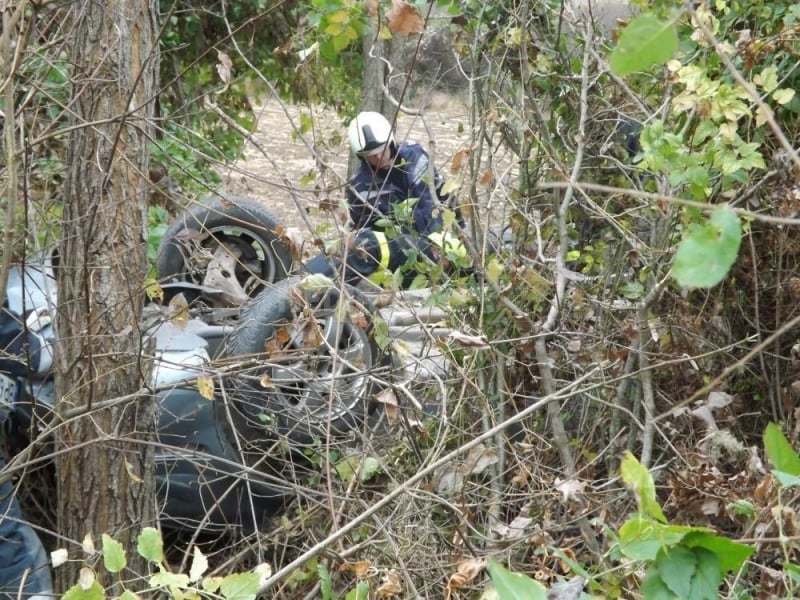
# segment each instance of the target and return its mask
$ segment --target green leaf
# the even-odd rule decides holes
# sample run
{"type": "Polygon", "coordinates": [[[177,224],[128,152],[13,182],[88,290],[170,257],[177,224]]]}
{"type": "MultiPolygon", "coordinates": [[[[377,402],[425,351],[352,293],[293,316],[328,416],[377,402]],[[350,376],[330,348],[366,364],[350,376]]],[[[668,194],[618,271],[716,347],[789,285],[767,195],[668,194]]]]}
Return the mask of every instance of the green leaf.
{"type": "Polygon", "coordinates": [[[635,17],[624,29],[617,45],[612,51],[609,58],[609,63],[612,71],[619,76],[624,76],[637,71],[643,71],[655,64],[662,64],[671,59],[677,50],[678,38],[674,22],[663,22],[651,13],[635,17]]]}
{"type": "Polygon", "coordinates": [[[655,560],[659,552],[663,547],[676,545],[689,533],[700,529],[686,526],[666,525],[641,515],[634,515],[620,527],[619,532],[620,551],[626,556],[635,560],[655,560]]]}
{"type": "Polygon", "coordinates": [[[547,597],[545,588],[541,584],[530,578],[520,574],[509,571],[495,561],[489,561],[488,568],[492,581],[499,596],[500,600],[546,600],[547,597]]]}
{"type": "Polygon", "coordinates": [[[503,264],[497,260],[496,256],[491,256],[487,262],[485,270],[487,280],[493,285],[498,285],[500,277],[504,270],[503,264]]]}
{"type": "Polygon", "coordinates": [[[152,562],[161,563],[163,560],[163,543],[160,531],[151,527],[145,527],[139,535],[137,539],[137,551],[140,556],[152,562]]]}
{"type": "Polygon", "coordinates": [[[319,575],[320,590],[323,600],[335,600],[339,597],[333,592],[330,573],[326,567],[322,564],[318,564],[317,567],[318,577],[319,575]]]}
{"type": "Polygon", "coordinates": [[[315,291],[331,289],[337,289],[333,280],[323,274],[317,273],[306,275],[302,280],[299,285],[302,290],[311,292],[315,291]]]}
{"type": "Polygon", "coordinates": [[[774,66],[769,66],[753,77],[753,82],[764,89],[764,91],[768,93],[773,91],[777,88],[779,84],[777,68],[774,66]]]}
{"type": "Polygon", "coordinates": [[[106,534],[102,534],[102,550],[105,569],[111,573],[118,573],[127,565],[126,560],[125,551],[121,543],[118,542],[106,534]]]}
{"type": "Polygon", "coordinates": [[[62,600],[105,600],[105,595],[103,587],[95,580],[87,590],[82,589],[80,585],[76,584],[69,589],[62,597],[62,600]]]}
{"type": "Polygon", "coordinates": [[[119,596],[118,600],[141,600],[139,596],[133,592],[129,590],[124,590],[122,594],[119,596]]]}
{"type": "Polygon", "coordinates": [[[648,470],[630,452],[626,452],[620,464],[620,472],[622,479],[633,491],[636,497],[640,512],[645,515],[650,516],[664,523],[668,522],[667,521],[656,498],[655,487],[652,477],[648,470]]]}
{"type": "Polygon", "coordinates": [[[689,593],[691,586],[691,580],[697,568],[697,558],[692,551],[681,546],[666,549],[662,548],[655,562],[655,566],[662,580],[672,593],[681,598],[690,598],[689,593]]]}
{"type": "Polygon", "coordinates": [[[773,470],[772,474],[779,482],[783,487],[795,487],[800,486],[800,477],[793,475],[788,474],[781,471],[773,470]]]}
{"type": "Polygon", "coordinates": [[[736,516],[742,516],[750,519],[754,519],[758,513],[755,506],[751,501],[744,499],[740,499],[735,501],[731,502],[726,505],[726,510],[736,516]]]}
{"type": "Polygon", "coordinates": [[[784,88],[773,91],[772,96],[776,103],[783,105],[787,104],[794,98],[795,94],[795,90],[784,88]]]}
{"type": "Polygon", "coordinates": [[[641,589],[642,596],[648,600],[675,600],[676,596],[672,593],[660,576],[658,570],[652,565],[647,572],[646,577],[641,589]]]}
{"type": "Polygon", "coordinates": [[[361,457],[353,455],[347,457],[335,465],[336,472],[341,479],[348,482],[353,481],[357,476],[362,483],[367,481],[376,475],[380,470],[380,463],[375,457],[361,457]]]}
{"type": "Polygon", "coordinates": [[[682,543],[691,548],[703,548],[712,552],[718,556],[720,560],[720,568],[723,573],[731,571],[737,571],[754,552],[755,548],[731,540],[722,536],[707,532],[699,531],[694,531],[687,534],[682,543]]]}
{"type": "Polygon", "coordinates": [[[705,224],[693,226],[679,245],[673,265],[673,276],[683,288],[709,288],[715,286],[724,279],[737,257],[741,238],[741,224],[735,212],[726,205],[716,207],[705,224]]]}
{"type": "Polygon", "coordinates": [[[766,428],[764,434],[764,444],[767,455],[776,470],[794,476],[800,476],[800,458],[797,453],[792,447],[778,425],[774,423],[769,423],[766,428]]]}
{"type": "Polygon", "coordinates": [[[228,600],[255,600],[257,595],[260,577],[257,573],[249,572],[251,573],[236,573],[224,577],[220,585],[220,592],[222,596],[228,600]]]}
{"type": "Polygon", "coordinates": [[[790,578],[795,582],[800,584],[800,566],[794,564],[788,563],[784,563],[784,570],[790,578]]]}
{"type": "Polygon", "coordinates": [[[178,588],[183,588],[187,587],[189,583],[189,579],[188,575],[179,573],[173,573],[162,568],[158,573],[153,574],[148,582],[152,587],[159,588],[169,588],[173,587],[178,588]]]}
{"type": "Polygon", "coordinates": [[[202,590],[211,593],[216,593],[219,589],[223,578],[219,576],[212,576],[206,577],[201,581],[201,586],[202,590]]]}
{"type": "Polygon", "coordinates": [[[624,297],[629,299],[634,300],[641,298],[644,294],[644,286],[639,282],[633,281],[635,282],[628,282],[624,284],[620,285],[619,290],[620,294],[624,297]]]}
{"type": "Polygon", "coordinates": [[[369,600],[369,583],[366,581],[360,581],[354,589],[353,589],[346,595],[345,600],[369,600]]]}
{"type": "Polygon", "coordinates": [[[695,600],[715,600],[719,597],[718,590],[723,578],[722,572],[720,566],[720,557],[714,553],[703,548],[695,548],[693,551],[698,560],[697,568],[691,580],[691,585],[689,593],[686,597],[695,600]]]}

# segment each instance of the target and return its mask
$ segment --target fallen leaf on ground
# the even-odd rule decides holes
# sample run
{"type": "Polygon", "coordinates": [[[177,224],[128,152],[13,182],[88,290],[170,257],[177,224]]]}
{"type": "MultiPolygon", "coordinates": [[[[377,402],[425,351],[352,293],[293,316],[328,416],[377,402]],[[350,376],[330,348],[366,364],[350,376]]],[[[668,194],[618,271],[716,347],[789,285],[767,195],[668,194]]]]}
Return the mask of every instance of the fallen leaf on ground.
{"type": "Polygon", "coordinates": [[[350,572],[359,580],[366,578],[372,565],[371,560],[364,560],[353,563],[347,562],[341,565],[340,571],[345,572],[350,572]]]}
{"type": "Polygon", "coordinates": [[[533,521],[531,517],[518,516],[508,524],[500,523],[496,524],[492,529],[500,538],[503,541],[513,541],[521,539],[525,536],[526,529],[530,526],[533,521]]]}
{"type": "Polygon", "coordinates": [[[445,598],[449,600],[452,596],[456,592],[473,579],[486,567],[486,559],[470,558],[458,564],[457,571],[450,576],[445,592],[445,598]]]}
{"type": "Polygon", "coordinates": [[[381,585],[377,588],[376,592],[379,598],[389,598],[400,595],[402,593],[403,589],[401,584],[399,575],[394,571],[390,571],[385,573],[381,581],[381,585]]]}
{"type": "Polygon", "coordinates": [[[573,479],[561,480],[557,478],[555,481],[555,487],[562,495],[565,503],[583,493],[585,487],[585,483],[573,479]]]}

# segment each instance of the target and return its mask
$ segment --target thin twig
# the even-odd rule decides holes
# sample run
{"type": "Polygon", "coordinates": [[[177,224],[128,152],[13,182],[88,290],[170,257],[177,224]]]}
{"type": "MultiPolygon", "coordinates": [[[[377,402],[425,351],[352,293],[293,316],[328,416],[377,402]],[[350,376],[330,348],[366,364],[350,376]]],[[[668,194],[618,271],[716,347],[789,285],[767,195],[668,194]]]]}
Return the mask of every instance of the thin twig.
{"type": "Polygon", "coordinates": [[[600,368],[590,370],[551,396],[546,396],[488,430],[431,463],[389,492],[382,498],[355,518],[313,546],[273,574],[264,584],[261,589],[262,592],[271,588],[283,578],[312,558],[323,552],[326,548],[356,528],[384,508],[403,495],[410,492],[414,486],[443,466],[493,437],[511,425],[525,420],[550,402],[561,401],[571,396],[582,383],[595,375],[600,368]]]}

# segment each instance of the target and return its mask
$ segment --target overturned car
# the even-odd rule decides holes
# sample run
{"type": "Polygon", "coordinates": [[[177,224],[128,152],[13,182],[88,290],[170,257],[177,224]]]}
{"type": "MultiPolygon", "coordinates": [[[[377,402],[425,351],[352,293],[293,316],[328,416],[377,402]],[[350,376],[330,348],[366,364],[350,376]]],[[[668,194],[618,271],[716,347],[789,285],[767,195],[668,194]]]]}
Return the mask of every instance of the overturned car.
{"type": "MultiPolygon", "coordinates": [[[[159,402],[158,441],[155,467],[164,527],[193,530],[258,529],[294,495],[294,473],[318,440],[346,434],[363,426],[372,408],[372,399],[390,364],[388,353],[376,342],[373,306],[361,291],[315,275],[291,275],[291,255],[277,232],[278,223],[262,205],[243,197],[210,197],[176,219],[166,231],[158,253],[157,270],[164,300],[146,305],[142,327],[155,346],[151,384],[159,402]]],[[[0,371],[0,406],[10,411],[16,432],[43,431],[56,402],[49,363],[56,332],[53,326],[56,299],[55,270],[59,267],[56,254],[11,269],[1,314],[5,327],[19,330],[13,346],[27,348],[25,369],[0,371]]],[[[4,348],[7,356],[15,350],[10,346],[4,348]]]]}

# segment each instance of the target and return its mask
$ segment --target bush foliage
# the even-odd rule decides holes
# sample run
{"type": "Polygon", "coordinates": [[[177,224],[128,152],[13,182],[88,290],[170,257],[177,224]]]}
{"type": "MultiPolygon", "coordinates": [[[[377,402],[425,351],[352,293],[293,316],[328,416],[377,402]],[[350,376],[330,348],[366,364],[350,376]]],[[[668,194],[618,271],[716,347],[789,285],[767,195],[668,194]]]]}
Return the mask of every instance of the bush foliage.
{"type": "MultiPolygon", "coordinates": [[[[237,3],[164,3],[159,134],[152,147],[160,179],[171,178],[187,202],[220,184],[220,171],[236,163],[255,126],[254,105],[266,94],[300,104],[326,103],[347,116],[357,109],[361,87],[386,83],[361,80],[362,69],[381,44],[404,44],[412,58],[432,36],[452,41],[451,68],[459,72],[471,114],[462,149],[444,167],[466,214],[474,268],[437,286],[431,298],[460,337],[429,339],[447,360],[447,377],[420,381],[410,378],[387,382],[383,403],[390,427],[339,447],[324,444],[311,454],[321,469],[297,482],[299,499],[266,531],[245,540],[213,540],[205,550],[210,562],[244,573],[265,561],[273,566],[268,595],[275,598],[530,597],[580,576],[590,597],[705,598],[795,597],[799,586],[796,451],[800,432],[798,351],[800,168],[798,153],[800,97],[800,7],[793,1],[632,2],[633,14],[609,23],[599,5],[556,2],[443,0],[433,3],[336,0],[250,1],[237,3]],[[510,234],[511,242],[497,247],[498,230],[510,234]],[[417,408],[435,406],[436,418],[417,408]]],[[[17,69],[15,105],[2,110],[25,123],[26,141],[18,161],[25,174],[19,236],[37,244],[54,240],[64,156],[65,83],[69,81],[56,5],[35,5],[17,69]]],[[[411,79],[409,98],[424,98],[431,80],[417,81],[413,58],[390,69],[411,79]]],[[[298,141],[313,151],[321,142],[310,110],[297,125],[298,141]]]]}

